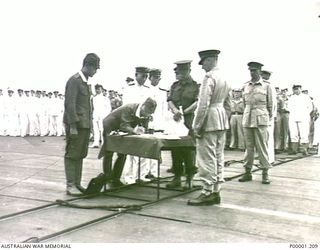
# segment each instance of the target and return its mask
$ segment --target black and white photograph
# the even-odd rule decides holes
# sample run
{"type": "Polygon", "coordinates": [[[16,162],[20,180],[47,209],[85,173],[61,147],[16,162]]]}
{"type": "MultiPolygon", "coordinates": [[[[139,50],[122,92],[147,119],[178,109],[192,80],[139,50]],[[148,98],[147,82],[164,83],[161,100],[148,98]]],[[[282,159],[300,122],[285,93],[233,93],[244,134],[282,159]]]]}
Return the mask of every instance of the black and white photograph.
{"type": "Polygon", "coordinates": [[[0,60],[1,77],[0,82],[0,247],[6,249],[37,248],[84,249],[88,247],[103,249],[107,247],[157,248],[196,247],[230,249],[242,248],[287,249],[301,248],[320,249],[320,90],[320,0],[120,0],[114,1],[86,0],[2,0],[0,4],[0,26],[1,33],[0,60]]]}

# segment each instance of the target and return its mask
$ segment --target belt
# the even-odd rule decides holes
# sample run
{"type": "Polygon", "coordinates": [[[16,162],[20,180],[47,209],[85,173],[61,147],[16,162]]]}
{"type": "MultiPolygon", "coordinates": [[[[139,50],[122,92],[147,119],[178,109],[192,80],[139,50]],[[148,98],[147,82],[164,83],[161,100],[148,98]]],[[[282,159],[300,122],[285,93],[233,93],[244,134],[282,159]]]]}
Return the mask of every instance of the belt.
{"type": "Polygon", "coordinates": [[[224,103],[211,103],[210,106],[211,107],[215,108],[216,107],[224,107],[223,104],[224,103]]]}
{"type": "Polygon", "coordinates": [[[241,112],[233,112],[230,114],[237,115],[243,115],[243,113],[241,112]]]}

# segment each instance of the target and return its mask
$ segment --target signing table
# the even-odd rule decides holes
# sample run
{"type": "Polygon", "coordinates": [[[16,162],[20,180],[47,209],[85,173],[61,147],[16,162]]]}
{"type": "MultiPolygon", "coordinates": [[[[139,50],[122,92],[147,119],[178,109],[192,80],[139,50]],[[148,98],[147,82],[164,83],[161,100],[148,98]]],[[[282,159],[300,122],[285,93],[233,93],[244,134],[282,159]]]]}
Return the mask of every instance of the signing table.
{"type": "Polygon", "coordinates": [[[140,157],[154,159],[158,161],[157,177],[157,200],[160,196],[160,173],[161,153],[162,150],[171,150],[175,148],[188,148],[194,151],[195,147],[195,143],[193,139],[189,136],[177,136],[161,134],[157,134],[130,135],[111,135],[107,137],[106,150],[123,154],[132,155],[140,157]]]}

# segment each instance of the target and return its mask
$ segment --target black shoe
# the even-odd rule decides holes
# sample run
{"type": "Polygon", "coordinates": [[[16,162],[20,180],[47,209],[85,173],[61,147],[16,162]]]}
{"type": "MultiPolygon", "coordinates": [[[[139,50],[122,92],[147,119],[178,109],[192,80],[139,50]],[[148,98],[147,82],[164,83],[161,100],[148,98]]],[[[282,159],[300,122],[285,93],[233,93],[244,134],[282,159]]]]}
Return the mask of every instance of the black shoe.
{"type": "Polygon", "coordinates": [[[252,174],[250,173],[246,173],[237,181],[241,182],[245,182],[252,181],[252,174]]]}
{"type": "Polygon", "coordinates": [[[200,206],[209,205],[220,204],[221,202],[221,198],[219,193],[213,193],[209,195],[206,195],[202,193],[196,198],[191,200],[189,200],[187,204],[193,206],[200,206]]]}
{"type": "Polygon", "coordinates": [[[169,170],[168,168],[166,172],[169,173],[173,173],[173,168],[170,168],[169,170]]]}

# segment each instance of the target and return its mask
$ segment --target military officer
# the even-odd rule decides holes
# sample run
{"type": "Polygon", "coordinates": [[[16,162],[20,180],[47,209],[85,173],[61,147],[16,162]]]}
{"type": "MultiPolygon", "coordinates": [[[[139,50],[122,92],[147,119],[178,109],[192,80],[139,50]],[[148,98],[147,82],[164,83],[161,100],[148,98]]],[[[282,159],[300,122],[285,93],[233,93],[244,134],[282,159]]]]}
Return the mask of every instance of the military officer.
{"type": "Polygon", "coordinates": [[[85,56],[82,68],[79,72],[72,76],[71,76],[66,85],[65,92],[65,102],[64,121],[66,128],[66,149],[64,159],[65,170],[67,183],[67,195],[77,195],[82,194],[78,191],[83,191],[80,184],[81,183],[83,159],[87,156],[90,132],[92,125],[92,111],[90,99],[90,89],[87,83],[89,77],[92,77],[100,67],[100,59],[95,53],[90,53],[85,56]]]}
{"type": "Polygon", "coordinates": [[[299,142],[302,147],[302,153],[306,156],[309,143],[308,139],[309,129],[309,125],[313,108],[313,105],[309,96],[301,93],[301,85],[297,84],[292,87],[293,91],[293,95],[290,96],[288,100],[289,120],[289,124],[291,143],[291,154],[297,154],[299,147],[299,142]]]}
{"type": "Polygon", "coordinates": [[[123,95],[123,104],[134,103],[140,102],[148,97],[149,97],[149,87],[145,84],[148,77],[149,68],[145,67],[141,66],[142,67],[136,67],[135,70],[135,81],[125,87],[123,95]]]}
{"type": "MultiPolygon", "coordinates": [[[[197,82],[192,79],[191,74],[191,60],[186,60],[182,61],[175,62],[176,66],[174,69],[177,81],[171,86],[169,94],[167,99],[169,108],[173,114],[173,119],[177,121],[181,120],[183,116],[185,126],[188,130],[192,130],[192,124],[194,116],[194,112],[197,106],[198,97],[199,91],[199,87],[197,82]]],[[[174,178],[171,182],[167,184],[168,189],[169,188],[181,187],[181,177],[184,171],[187,177],[187,180],[185,188],[189,188],[188,183],[190,183],[196,171],[195,166],[195,156],[193,151],[182,149],[173,149],[172,152],[172,159],[174,178]],[[185,170],[183,167],[184,164],[185,170]]]]}
{"type": "Polygon", "coordinates": [[[224,79],[217,67],[219,50],[207,50],[198,52],[201,59],[199,63],[206,72],[201,88],[194,119],[193,124],[194,135],[196,139],[196,163],[199,170],[199,175],[202,182],[202,190],[200,195],[196,199],[188,200],[188,205],[195,205],[193,206],[219,204],[221,200],[220,193],[221,183],[224,183],[224,150],[226,129],[229,129],[229,119],[231,108],[231,87],[224,79]]]}
{"type": "Polygon", "coordinates": [[[243,182],[252,181],[252,176],[251,171],[254,160],[255,148],[258,154],[261,167],[263,171],[262,176],[262,184],[270,184],[268,173],[268,169],[271,168],[268,152],[268,127],[271,121],[273,122],[273,110],[274,106],[273,101],[274,99],[272,95],[273,93],[270,84],[266,83],[261,77],[261,69],[263,64],[256,62],[248,62],[251,78],[251,80],[245,83],[243,92],[244,106],[245,107],[243,117],[244,137],[246,145],[246,149],[244,161],[245,174],[238,181],[243,182]]]}
{"type": "Polygon", "coordinates": [[[233,92],[233,97],[231,101],[231,120],[230,118],[231,135],[230,148],[243,150],[245,149],[245,145],[243,135],[243,129],[242,122],[244,107],[244,105],[242,97],[242,90],[240,89],[234,89],[233,92]]]}
{"type": "MultiPolygon", "coordinates": [[[[151,97],[150,88],[146,85],[146,81],[148,77],[149,68],[143,66],[135,67],[135,80],[133,85],[127,86],[124,92],[123,97],[123,104],[139,103],[149,97],[151,97]]],[[[149,170],[148,164],[146,158],[140,158],[140,177],[138,168],[139,164],[139,157],[129,155],[127,158],[123,175],[126,183],[138,182],[143,181],[149,181],[144,178],[148,174],[149,170]]]]}
{"type": "Polygon", "coordinates": [[[113,160],[112,160],[114,152],[108,151],[106,146],[108,142],[107,136],[111,134],[111,132],[121,130],[119,131],[126,132],[132,134],[143,134],[147,128],[148,124],[148,119],[154,112],[157,106],[156,101],[151,98],[148,98],[142,102],[127,104],[120,107],[114,110],[108,115],[103,119],[103,129],[104,143],[101,149],[98,157],[99,159],[103,157],[103,168],[106,179],[112,187],[117,187],[123,185],[123,184],[120,180],[126,159],[126,155],[119,153],[117,158],[114,163],[113,168],[112,166],[113,160]]]}

